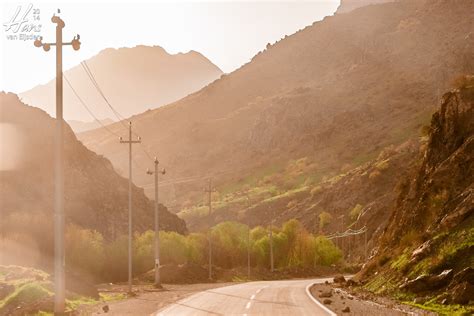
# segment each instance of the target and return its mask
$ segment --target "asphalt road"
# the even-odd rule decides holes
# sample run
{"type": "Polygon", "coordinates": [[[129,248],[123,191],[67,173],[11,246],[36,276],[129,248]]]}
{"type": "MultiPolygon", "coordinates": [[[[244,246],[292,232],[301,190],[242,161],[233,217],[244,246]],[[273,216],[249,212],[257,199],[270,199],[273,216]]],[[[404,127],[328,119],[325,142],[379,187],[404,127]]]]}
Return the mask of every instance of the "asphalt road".
{"type": "Polygon", "coordinates": [[[158,311],[155,315],[171,315],[175,316],[186,315],[268,315],[274,316],[281,315],[286,315],[295,316],[299,315],[328,316],[334,316],[336,315],[311,297],[307,288],[314,283],[322,283],[328,279],[313,279],[310,280],[261,281],[245,283],[203,291],[186,298],[168,306],[158,311]]]}

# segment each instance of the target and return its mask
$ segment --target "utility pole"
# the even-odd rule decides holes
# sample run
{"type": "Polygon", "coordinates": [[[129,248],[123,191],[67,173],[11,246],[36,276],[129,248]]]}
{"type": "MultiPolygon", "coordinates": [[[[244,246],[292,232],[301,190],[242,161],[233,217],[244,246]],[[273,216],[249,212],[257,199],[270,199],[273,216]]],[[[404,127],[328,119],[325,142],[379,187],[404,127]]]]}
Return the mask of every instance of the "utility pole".
{"type": "Polygon", "coordinates": [[[155,282],[154,286],[157,288],[162,288],[160,274],[160,249],[159,226],[159,209],[158,180],[158,176],[161,172],[162,176],[166,173],[165,169],[158,171],[159,162],[155,156],[154,161],[154,167],[155,167],[154,171],[147,170],[146,174],[153,175],[154,173],[155,197],[155,224],[154,222],[155,228],[154,244],[155,262],[155,282]]]}
{"type": "MultiPolygon", "coordinates": [[[[247,279],[250,280],[250,218],[248,215],[247,226],[248,226],[247,233],[247,279]]],[[[248,195],[247,196],[247,210],[251,209],[250,208],[250,199],[248,195]]]]}
{"type": "Polygon", "coordinates": [[[269,236],[270,242],[270,256],[271,272],[274,272],[274,262],[273,245],[273,232],[272,234],[273,228],[273,224],[275,216],[274,211],[274,209],[273,208],[272,215],[272,220],[271,220],[269,236]]]}
{"type": "MultiPolygon", "coordinates": [[[[212,203],[212,192],[216,192],[215,191],[212,187],[212,178],[209,178],[208,183],[208,188],[204,190],[206,191],[204,192],[208,193],[208,200],[209,214],[208,212],[209,223],[211,223],[212,203]]],[[[211,228],[209,228],[208,235],[209,256],[209,280],[212,280],[212,243],[211,228]]]]}
{"type": "Polygon", "coordinates": [[[62,314],[65,310],[65,260],[64,237],[64,164],[63,153],[64,149],[63,132],[63,83],[62,60],[62,49],[63,45],[71,45],[74,50],[80,50],[80,35],[75,36],[71,42],[62,43],[62,30],[65,26],[64,22],[59,16],[53,15],[51,21],[56,24],[56,43],[42,43],[42,37],[40,37],[33,42],[36,47],[43,47],[44,51],[49,51],[52,46],[56,46],[56,121],[54,149],[54,177],[55,181],[54,204],[54,288],[55,295],[54,302],[54,314],[62,314]]]}
{"type": "Polygon", "coordinates": [[[125,141],[120,136],[120,143],[124,143],[129,144],[129,231],[128,254],[128,291],[130,295],[132,292],[132,240],[133,236],[132,223],[132,144],[138,143],[142,142],[141,141],[139,136],[137,140],[132,140],[132,122],[129,122],[129,139],[125,141]]]}

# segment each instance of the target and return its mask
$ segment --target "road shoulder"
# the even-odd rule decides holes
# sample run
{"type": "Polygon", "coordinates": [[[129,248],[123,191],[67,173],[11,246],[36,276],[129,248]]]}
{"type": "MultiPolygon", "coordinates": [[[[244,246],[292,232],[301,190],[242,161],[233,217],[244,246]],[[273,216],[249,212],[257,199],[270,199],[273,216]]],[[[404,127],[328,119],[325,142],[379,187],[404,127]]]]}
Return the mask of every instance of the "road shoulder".
{"type": "MultiPolygon", "coordinates": [[[[106,302],[92,306],[86,306],[79,311],[79,315],[132,315],[137,316],[146,315],[150,315],[166,306],[199,292],[230,285],[236,283],[206,283],[202,284],[177,284],[163,285],[163,290],[158,291],[154,290],[152,286],[148,285],[140,285],[135,287],[135,292],[136,296],[112,302],[106,302]]],[[[123,286],[116,286],[112,288],[101,289],[101,293],[112,294],[125,293],[127,289],[123,286]]]]}

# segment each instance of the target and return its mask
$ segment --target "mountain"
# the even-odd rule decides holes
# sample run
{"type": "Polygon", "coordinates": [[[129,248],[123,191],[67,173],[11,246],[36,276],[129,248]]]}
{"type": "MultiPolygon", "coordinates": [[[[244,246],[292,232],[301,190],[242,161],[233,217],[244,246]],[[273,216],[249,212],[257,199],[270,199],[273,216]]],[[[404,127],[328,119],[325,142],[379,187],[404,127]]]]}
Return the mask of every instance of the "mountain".
{"type": "Polygon", "coordinates": [[[112,119],[106,118],[108,119],[100,120],[99,122],[95,121],[90,121],[86,122],[74,120],[71,120],[67,121],[72,130],[76,133],[78,133],[90,130],[100,128],[102,124],[103,125],[108,125],[113,123],[114,122],[112,119]]]}
{"type": "Polygon", "coordinates": [[[358,8],[370,5],[377,4],[392,2],[396,1],[398,0],[341,0],[340,5],[337,10],[336,13],[337,14],[350,12],[358,8]]]}
{"type": "Polygon", "coordinates": [[[398,188],[396,202],[391,206],[392,210],[388,224],[379,241],[376,253],[358,276],[365,284],[366,288],[387,294],[393,294],[403,299],[428,305],[465,304],[472,302],[474,291],[474,119],[474,76],[465,76],[459,88],[445,94],[442,98],[440,108],[432,117],[429,129],[429,137],[421,158],[398,188]]]}
{"type": "MultiPolygon", "coordinates": [[[[192,50],[187,53],[169,54],[162,48],[158,46],[145,46],[141,45],[132,48],[106,49],[86,61],[102,91],[120,114],[127,117],[180,99],[191,93],[200,89],[221,76],[222,71],[201,54],[192,50]]],[[[89,106],[98,118],[110,117],[111,111],[95,89],[81,64],[65,71],[65,75],[79,95],[89,106]]],[[[23,102],[34,106],[38,106],[47,111],[50,115],[54,115],[55,103],[55,81],[53,80],[44,85],[40,85],[19,95],[23,102]]],[[[65,81],[64,88],[65,119],[71,120],[88,121],[92,119],[88,113],[82,106],[70,88],[65,81]]]]}
{"type": "MultiPolygon", "coordinates": [[[[40,262],[47,260],[52,252],[52,235],[54,187],[53,162],[53,142],[55,126],[54,121],[45,111],[21,103],[16,95],[0,93],[1,160],[0,165],[0,200],[2,241],[13,239],[12,253],[2,247],[2,258],[7,260],[17,252],[21,254],[20,260],[25,260],[36,253],[41,254],[40,262]]],[[[128,180],[116,173],[109,160],[92,152],[79,142],[70,127],[66,125],[65,132],[65,203],[66,223],[100,232],[107,241],[128,231],[128,180]]],[[[152,228],[154,203],[145,196],[143,189],[133,186],[134,230],[141,231],[152,228]]],[[[162,229],[182,233],[186,232],[185,222],[170,213],[162,205],[160,212],[162,229]]]]}
{"type": "MultiPolygon", "coordinates": [[[[178,211],[187,205],[203,205],[203,187],[208,177],[212,177],[221,196],[225,189],[250,177],[271,175],[274,170],[284,168],[290,160],[305,158],[318,164],[314,172],[319,180],[336,176],[344,169],[350,170],[376,158],[386,146],[398,146],[419,133],[420,128],[429,122],[429,118],[435,109],[433,105],[454,75],[472,72],[474,65],[472,57],[472,31],[474,24],[470,14],[474,8],[473,1],[437,1],[409,0],[363,7],[348,13],[331,16],[273,44],[269,44],[247,64],[182,100],[132,117],[135,132],[142,137],[143,144],[151,153],[156,154],[168,171],[162,182],[160,193],[164,200],[178,211]]],[[[128,163],[127,153],[114,136],[101,129],[81,133],[79,137],[87,147],[110,158],[116,168],[126,170],[128,163]]],[[[151,180],[144,174],[137,174],[136,183],[144,187],[148,194],[152,193],[151,180]]],[[[147,156],[136,150],[135,159],[141,166],[151,166],[147,156]]],[[[126,131],[118,122],[109,127],[125,137],[126,131]]],[[[244,183],[240,188],[246,189],[250,183],[244,183]]],[[[285,213],[286,207],[277,211],[285,213]]]]}

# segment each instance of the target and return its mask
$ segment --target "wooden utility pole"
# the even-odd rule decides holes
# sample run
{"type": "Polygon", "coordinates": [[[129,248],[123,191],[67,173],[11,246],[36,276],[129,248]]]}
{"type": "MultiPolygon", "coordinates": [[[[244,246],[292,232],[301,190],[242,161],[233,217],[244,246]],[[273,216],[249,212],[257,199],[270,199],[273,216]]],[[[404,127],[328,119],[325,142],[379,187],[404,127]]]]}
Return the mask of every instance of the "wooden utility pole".
{"type": "Polygon", "coordinates": [[[62,42],[62,30],[65,26],[64,22],[59,16],[53,15],[51,21],[56,24],[56,43],[43,43],[41,36],[33,42],[36,47],[43,47],[44,51],[49,51],[52,46],[56,46],[56,121],[54,151],[54,177],[55,181],[54,204],[54,288],[55,295],[54,300],[54,314],[63,314],[65,310],[65,260],[64,237],[64,225],[65,221],[64,216],[64,162],[63,153],[64,149],[63,132],[63,83],[62,60],[62,49],[63,45],[72,45],[74,50],[79,50],[80,46],[79,35],[75,36],[71,42],[65,43],[62,42]]]}
{"type": "Polygon", "coordinates": [[[132,145],[136,143],[140,143],[141,141],[139,136],[137,140],[132,140],[132,122],[129,122],[129,139],[124,141],[120,136],[120,143],[124,143],[129,144],[129,219],[129,223],[128,257],[128,291],[130,295],[132,292],[132,247],[133,239],[132,216],[132,145]]]}
{"type": "MultiPolygon", "coordinates": [[[[209,224],[211,224],[212,202],[212,193],[216,191],[212,188],[212,178],[209,178],[208,183],[208,188],[204,190],[206,191],[204,192],[208,193],[208,202],[209,212],[208,214],[209,224]]],[[[208,239],[209,255],[208,253],[209,259],[209,268],[208,266],[209,272],[209,277],[208,275],[209,280],[212,280],[212,243],[211,228],[209,228],[208,235],[208,239]]]]}
{"type": "Polygon", "coordinates": [[[154,174],[155,196],[155,230],[154,243],[155,265],[155,282],[154,286],[157,288],[162,288],[161,282],[160,271],[160,248],[159,225],[159,203],[158,184],[159,184],[158,180],[158,176],[160,173],[164,175],[167,172],[163,168],[160,172],[158,169],[159,162],[156,156],[154,159],[154,171],[147,170],[147,174],[152,175],[154,174]]]}
{"type": "MultiPolygon", "coordinates": [[[[250,280],[250,217],[248,216],[246,217],[248,218],[247,223],[248,228],[247,231],[247,279],[250,280]]],[[[250,208],[250,198],[247,194],[246,199],[247,197],[247,212],[250,208]]]]}
{"type": "Polygon", "coordinates": [[[272,215],[272,219],[270,225],[269,240],[270,238],[270,260],[271,272],[274,272],[274,261],[273,242],[273,224],[275,217],[274,209],[273,208],[272,215]]]}

